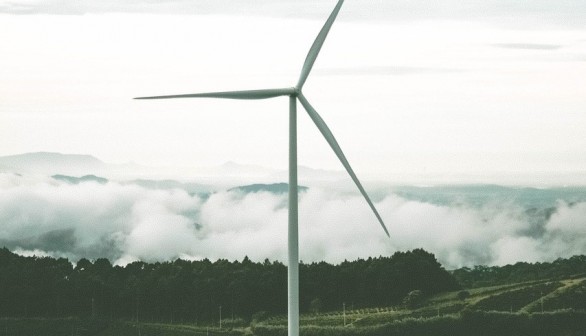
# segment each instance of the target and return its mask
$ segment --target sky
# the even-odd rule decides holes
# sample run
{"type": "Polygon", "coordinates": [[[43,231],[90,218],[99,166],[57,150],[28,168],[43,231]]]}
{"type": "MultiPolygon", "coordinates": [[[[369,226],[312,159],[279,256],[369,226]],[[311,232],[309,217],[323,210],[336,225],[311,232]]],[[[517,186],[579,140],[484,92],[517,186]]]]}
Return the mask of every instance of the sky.
{"type": "MultiPolygon", "coordinates": [[[[446,204],[411,198],[389,189],[388,185],[493,184],[536,187],[585,186],[586,173],[586,3],[582,1],[449,1],[435,2],[348,0],[343,6],[306,83],[304,94],[329,126],[388,226],[392,237],[388,240],[349,178],[340,180],[342,165],[299,105],[299,165],[315,169],[300,171],[300,180],[307,180],[308,172],[332,174],[338,183],[312,185],[300,198],[301,259],[337,262],[422,247],[432,252],[448,268],[480,264],[501,265],[518,261],[541,261],[585,253],[585,199],[561,198],[536,209],[518,203],[515,198],[494,198],[481,204],[457,199],[446,204]]],[[[131,98],[141,96],[294,86],[307,52],[335,1],[119,1],[0,0],[0,156],[40,151],[92,155],[109,164],[132,163],[180,172],[183,181],[201,182],[198,167],[221,167],[227,161],[255,170],[287,170],[288,104],[286,97],[258,101],[190,100],[139,101],[131,98]]],[[[120,265],[135,260],[155,261],[177,258],[286,259],[286,197],[272,193],[241,194],[220,188],[208,198],[179,189],[153,189],[115,179],[104,185],[90,182],[74,185],[36,174],[0,171],[0,243],[22,254],[64,256],[74,260],[107,256],[120,265]]],[[[229,183],[219,174],[218,180],[204,182],[224,187],[229,183]]]]}
{"type": "MultiPolygon", "coordinates": [[[[138,96],[294,86],[309,47],[335,3],[331,1],[128,1],[1,1],[0,6],[0,79],[0,155],[42,151],[92,155],[111,163],[134,162],[151,166],[211,167],[229,161],[283,169],[287,167],[287,98],[256,101],[191,100],[137,101],[130,99],[138,96]]],[[[344,4],[303,91],[330,127],[360,178],[401,183],[461,182],[552,185],[583,184],[586,161],[586,51],[586,6],[582,1],[532,2],[484,1],[426,3],[349,0],[344,4]]],[[[299,164],[318,169],[342,170],[342,166],[302,109],[299,118],[299,164]]]]}

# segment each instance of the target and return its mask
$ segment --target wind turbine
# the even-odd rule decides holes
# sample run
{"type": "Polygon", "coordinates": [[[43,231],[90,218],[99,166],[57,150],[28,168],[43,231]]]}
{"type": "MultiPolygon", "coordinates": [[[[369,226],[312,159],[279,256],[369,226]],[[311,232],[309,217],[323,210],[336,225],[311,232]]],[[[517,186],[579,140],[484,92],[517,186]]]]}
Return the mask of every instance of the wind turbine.
{"type": "Polygon", "coordinates": [[[344,1],[339,0],[337,4],[317,36],[308,53],[304,62],[298,82],[294,87],[284,88],[253,90],[186,94],[144,97],[139,97],[134,99],[162,99],[185,98],[213,98],[254,100],[259,99],[265,99],[283,96],[289,96],[289,170],[288,219],[288,336],[299,336],[299,267],[298,238],[298,195],[297,172],[297,98],[305,109],[340,161],[364,197],[386,234],[390,237],[387,229],[382,219],[347,160],[334,136],[324,121],[302,93],[302,89],[307,79],[330,29],[344,1]]]}

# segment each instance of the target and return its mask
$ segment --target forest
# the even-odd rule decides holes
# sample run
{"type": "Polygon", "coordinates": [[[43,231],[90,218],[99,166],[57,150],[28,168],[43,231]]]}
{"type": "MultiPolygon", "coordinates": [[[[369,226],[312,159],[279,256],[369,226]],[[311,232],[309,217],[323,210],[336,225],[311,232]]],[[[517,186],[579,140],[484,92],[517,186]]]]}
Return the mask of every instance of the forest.
{"type": "MultiPolygon", "coordinates": [[[[242,261],[210,260],[188,261],[179,259],[171,262],[153,263],[136,262],[123,266],[114,266],[106,259],[88,260],[83,258],[73,265],[68,259],[20,256],[4,248],[0,250],[0,334],[39,335],[96,335],[103,336],[138,335],[149,336],[220,335],[244,336],[257,335],[287,335],[286,298],[286,266],[276,261],[253,262],[245,257],[242,261]]],[[[410,336],[469,335],[535,336],[582,335],[586,327],[586,256],[576,256],[551,262],[533,263],[521,262],[500,267],[478,266],[446,271],[433,255],[421,249],[395,253],[391,256],[345,261],[336,265],[325,263],[301,264],[301,333],[306,336],[341,335],[385,336],[394,335],[410,336]]]]}
{"type": "Polygon", "coordinates": [[[586,276],[586,256],[582,255],[577,255],[566,259],[560,258],[552,262],[538,262],[534,263],[520,262],[513,265],[497,266],[488,266],[478,265],[472,268],[465,267],[456,270],[452,272],[459,284],[466,288],[472,288],[501,285],[530,281],[546,279],[563,279],[571,276],[576,277],[582,277],[586,276]]]}
{"type": "MultiPolygon", "coordinates": [[[[0,252],[0,317],[41,317],[54,318],[67,317],[142,320],[147,321],[205,323],[217,319],[220,313],[226,318],[249,321],[254,314],[275,315],[287,313],[287,267],[278,261],[252,262],[246,257],[241,261],[216,260],[187,261],[179,259],[171,262],[154,263],[134,262],[123,267],[114,266],[106,259],[89,260],[81,259],[74,265],[66,259],[56,259],[49,257],[26,257],[17,255],[4,248],[0,252]]],[[[300,265],[300,306],[302,313],[337,310],[345,304],[350,308],[398,305],[411,291],[419,290],[429,295],[461,288],[455,278],[439,264],[434,255],[421,249],[406,252],[397,252],[391,256],[347,261],[334,265],[323,262],[300,265]]]]}

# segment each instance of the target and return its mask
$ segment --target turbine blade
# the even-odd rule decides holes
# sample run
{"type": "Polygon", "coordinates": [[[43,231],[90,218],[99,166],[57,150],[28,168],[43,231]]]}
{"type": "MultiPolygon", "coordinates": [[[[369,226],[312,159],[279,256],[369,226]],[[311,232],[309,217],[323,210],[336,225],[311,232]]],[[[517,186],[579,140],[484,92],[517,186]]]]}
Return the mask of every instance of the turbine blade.
{"type": "Polygon", "coordinates": [[[185,98],[213,98],[254,100],[257,99],[266,99],[281,96],[285,96],[295,94],[295,88],[279,88],[277,89],[247,90],[241,91],[214,92],[189,94],[169,95],[160,96],[138,97],[133,99],[162,99],[185,98]]]}
{"type": "Polygon", "coordinates": [[[324,25],[313,43],[306,57],[300,76],[298,83],[296,87],[300,90],[303,86],[308,77],[310,72],[330,29],[333,24],[340,9],[344,1],[345,0],[339,0],[337,4],[324,25]]]}
{"type": "Polygon", "coordinates": [[[342,151],[334,136],[324,121],[314,108],[310,104],[301,92],[299,92],[298,97],[301,103],[315,124],[337,156],[345,168],[374,213],[387,236],[390,237],[389,233],[382,219],[354,172],[342,151]]]}

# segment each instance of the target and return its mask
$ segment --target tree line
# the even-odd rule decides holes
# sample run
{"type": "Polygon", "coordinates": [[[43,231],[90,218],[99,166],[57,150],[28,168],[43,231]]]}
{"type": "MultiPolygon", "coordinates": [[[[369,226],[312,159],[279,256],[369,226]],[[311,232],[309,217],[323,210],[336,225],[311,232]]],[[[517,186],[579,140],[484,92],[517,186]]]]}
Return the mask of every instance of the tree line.
{"type": "MultiPolygon", "coordinates": [[[[65,258],[19,256],[4,248],[0,250],[0,317],[40,317],[57,318],[68,317],[197,323],[208,324],[221,319],[230,320],[241,319],[247,321],[254,316],[286,314],[287,308],[287,267],[278,261],[253,262],[246,257],[241,261],[211,260],[188,261],[179,259],[174,261],[152,263],[134,262],[124,266],[115,266],[107,259],[88,260],[83,258],[74,265],[65,258]]],[[[359,308],[398,305],[412,291],[419,290],[428,295],[461,288],[455,278],[440,265],[434,255],[421,249],[396,253],[391,256],[345,261],[336,265],[323,262],[300,265],[300,308],[302,312],[337,310],[344,304],[348,307],[359,308]]]]}
{"type": "Polygon", "coordinates": [[[520,262],[511,265],[499,266],[475,266],[471,268],[466,267],[458,269],[452,272],[454,276],[463,287],[468,288],[472,288],[492,286],[508,284],[528,281],[549,279],[553,280],[558,279],[565,279],[573,276],[578,277],[582,277],[586,276],[586,255],[577,255],[566,259],[560,258],[552,262],[538,262],[534,263],[520,262]]]}

